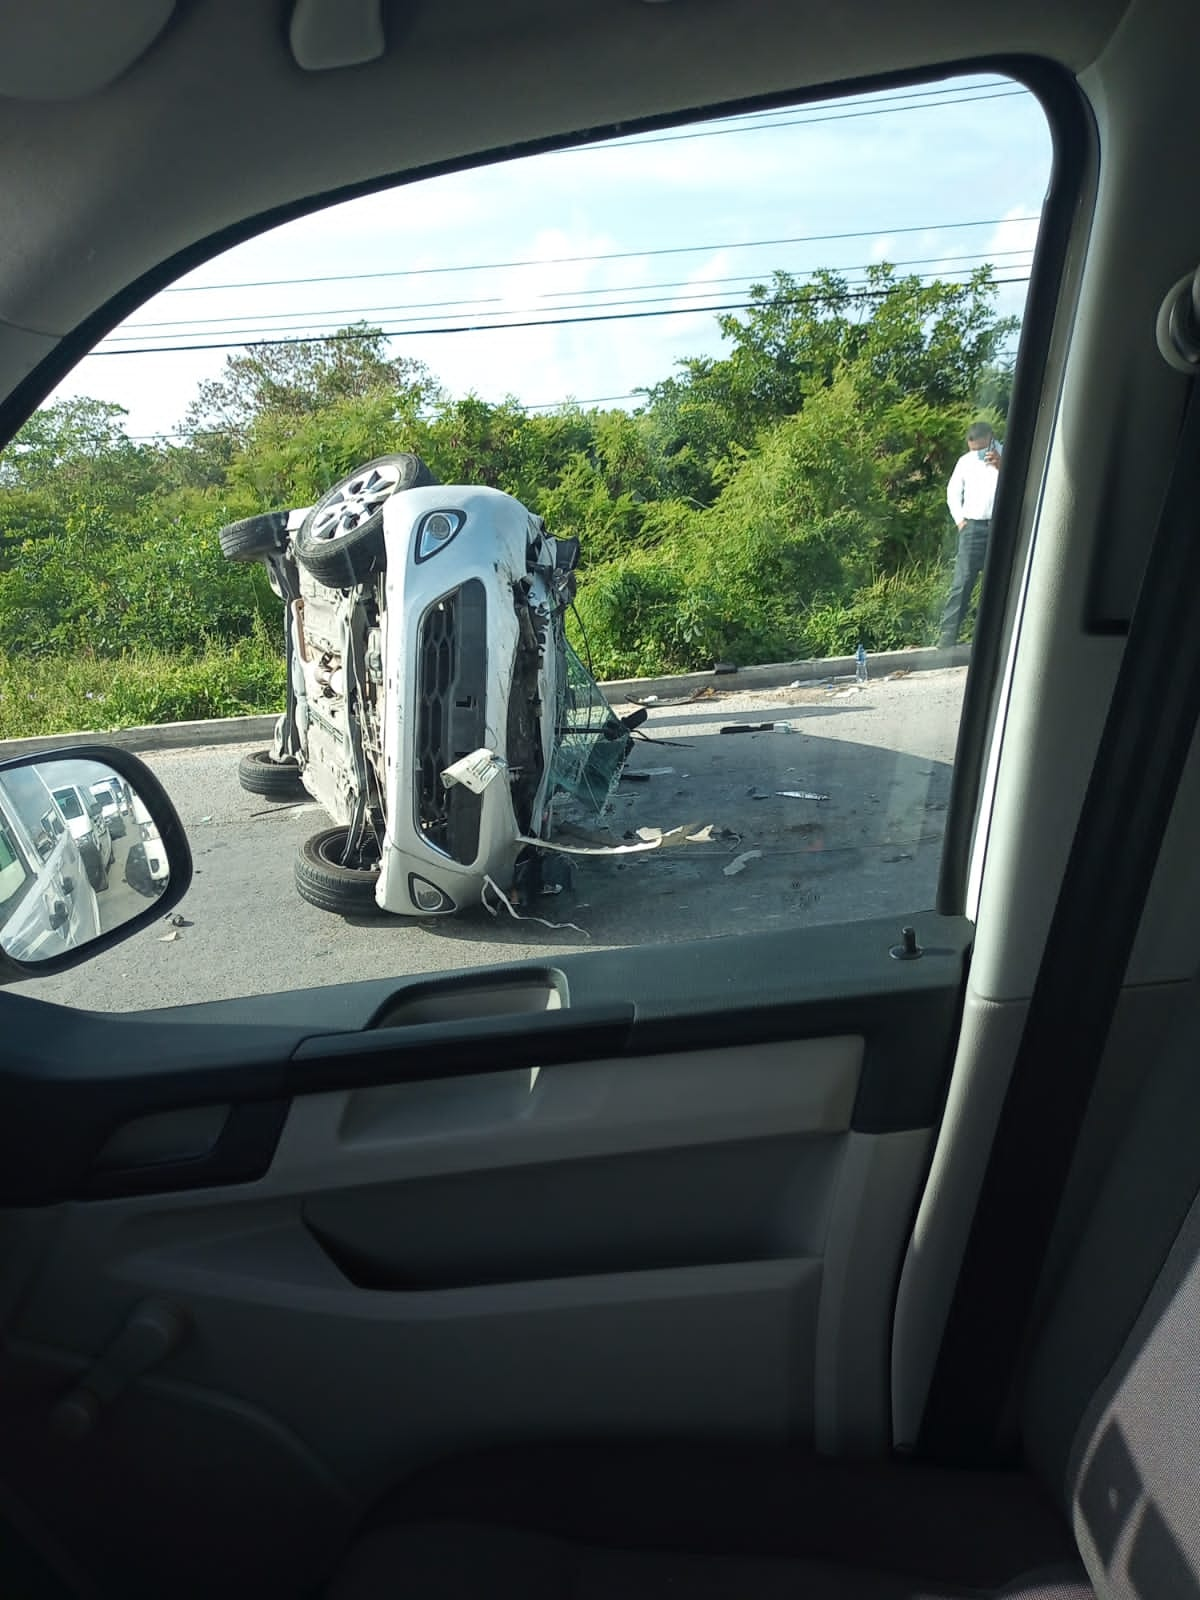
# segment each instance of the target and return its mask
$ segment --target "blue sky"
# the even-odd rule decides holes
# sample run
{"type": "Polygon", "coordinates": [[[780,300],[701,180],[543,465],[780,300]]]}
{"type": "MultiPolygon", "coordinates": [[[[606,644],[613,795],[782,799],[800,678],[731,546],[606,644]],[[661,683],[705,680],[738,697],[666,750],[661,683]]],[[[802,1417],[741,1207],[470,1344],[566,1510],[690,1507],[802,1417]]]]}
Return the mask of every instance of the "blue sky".
{"type": "MultiPolygon", "coordinates": [[[[803,275],[821,267],[843,268],[853,280],[869,262],[887,259],[923,275],[962,276],[970,266],[992,259],[998,278],[1025,278],[1050,172],[1051,138],[1034,97],[989,75],[677,129],[438,178],[347,204],[285,226],[220,257],[138,310],[104,348],[284,337],[323,331],[362,318],[391,328],[474,327],[448,335],[416,330],[394,340],[393,352],[424,360],[452,396],[473,392],[493,401],[511,394],[528,406],[623,397],[668,375],[679,358],[721,351],[714,313],[686,309],[744,301],[748,284],[780,268],[803,275]],[[641,308],[671,313],[629,320],[487,330],[480,323],[544,321],[641,308]],[[753,240],[811,239],[759,248],[753,240]]],[[[95,356],[85,359],[56,394],[93,394],[126,407],[130,433],[141,436],[174,430],[201,379],[219,374],[227,350],[95,356]]],[[[1002,288],[1000,310],[1020,313],[1024,283],[1002,288]]]]}

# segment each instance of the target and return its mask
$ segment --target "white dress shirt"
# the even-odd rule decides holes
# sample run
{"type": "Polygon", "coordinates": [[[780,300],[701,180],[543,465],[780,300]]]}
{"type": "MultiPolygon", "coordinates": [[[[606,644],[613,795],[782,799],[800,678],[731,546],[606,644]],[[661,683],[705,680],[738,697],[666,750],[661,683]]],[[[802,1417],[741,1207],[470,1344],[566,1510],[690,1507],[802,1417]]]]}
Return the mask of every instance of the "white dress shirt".
{"type": "Polygon", "coordinates": [[[956,524],[964,520],[989,521],[992,516],[998,477],[998,470],[980,459],[973,449],[959,458],[947,488],[947,504],[956,524]]]}

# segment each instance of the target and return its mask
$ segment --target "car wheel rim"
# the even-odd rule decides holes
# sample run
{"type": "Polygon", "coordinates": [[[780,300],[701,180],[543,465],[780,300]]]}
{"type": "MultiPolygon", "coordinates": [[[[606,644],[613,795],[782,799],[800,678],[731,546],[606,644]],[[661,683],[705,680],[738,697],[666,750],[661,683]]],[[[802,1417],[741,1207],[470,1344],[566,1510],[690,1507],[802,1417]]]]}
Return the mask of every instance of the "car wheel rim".
{"type": "Polygon", "coordinates": [[[342,859],[346,848],[346,837],[344,833],[324,840],[318,846],[317,853],[326,866],[340,870],[348,870],[372,876],[378,869],[378,863],[364,864],[361,849],[357,860],[349,864],[342,859]]]}
{"type": "Polygon", "coordinates": [[[332,542],[354,532],[375,514],[397,489],[400,479],[398,467],[387,465],[375,467],[348,480],[314,516],[311,528],[313,538],[325,542],[332,542]]]}

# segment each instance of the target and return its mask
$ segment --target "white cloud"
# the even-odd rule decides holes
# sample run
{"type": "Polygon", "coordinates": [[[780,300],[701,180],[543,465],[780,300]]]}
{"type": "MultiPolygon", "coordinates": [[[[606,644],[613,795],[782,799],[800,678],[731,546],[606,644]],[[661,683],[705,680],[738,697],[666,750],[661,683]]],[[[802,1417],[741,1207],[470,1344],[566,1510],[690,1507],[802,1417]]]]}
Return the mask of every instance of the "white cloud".
{"type": "Polygon", "coordinates": [[[1040,205],[1027,204],[1010,207],[1001,223],[995,229],[987,247],[990,252],[1032,251],[1036,245],[1040,222],[1040,205]]]}

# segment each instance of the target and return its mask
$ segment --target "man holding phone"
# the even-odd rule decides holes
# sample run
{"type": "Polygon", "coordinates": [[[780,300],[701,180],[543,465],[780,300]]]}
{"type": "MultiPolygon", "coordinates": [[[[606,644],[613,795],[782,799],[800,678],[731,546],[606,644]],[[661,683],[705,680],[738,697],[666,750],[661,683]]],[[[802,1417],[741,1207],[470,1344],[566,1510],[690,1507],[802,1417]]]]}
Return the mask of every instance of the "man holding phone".
{"type": "Polygon", "coordinates": [[[981,419],[972,424],[967,435],[967,451],[957,462],[947,487],[947,503],[959,533],[953,578],[941,621],[940,644],[944,649],[955,644],[968,610],[975,584],[983,569],[1000,465],[1000,447],[989,424],[981,419]]]}

